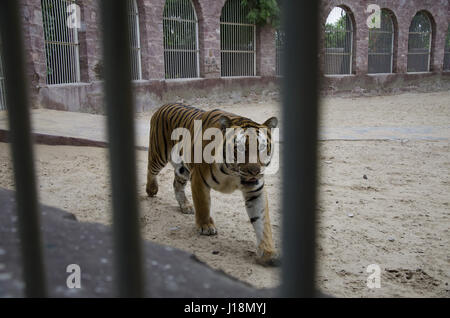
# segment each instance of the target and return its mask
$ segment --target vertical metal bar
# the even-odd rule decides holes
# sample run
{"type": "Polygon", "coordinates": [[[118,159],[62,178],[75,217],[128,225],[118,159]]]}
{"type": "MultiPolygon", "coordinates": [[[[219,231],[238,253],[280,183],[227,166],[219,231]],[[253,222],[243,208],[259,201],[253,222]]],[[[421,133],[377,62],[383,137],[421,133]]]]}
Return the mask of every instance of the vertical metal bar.
{"type": "Polygon", "coordinates": [[[253,76],[255,76],[257,75],[256,70],[256,65],[257,51],[256,30],[256,25],[253,25],[253,52],[253,76]]]}
{"type": "Polygon", "coordinates": [[[25,281],[25,296],[30,297],[46,297],[46,290],[45,277],[41,245],[40,225],[36,184],[35,180],[30,118],[28,101],[27,82],[25,75],[22,34],[19,11],[19,2],[15,0],[2,0],[0,4],[0,29],[3,45],[4,60],[9,124],[11,137],[12,156],[15,175],[17,210],[21,243],[24,281],[25,281]]]}
{"type": "Polygon", "coordinates": [[[318,26],[319,1],[288,1],[283,3],[284,17],[284,29],[286,33],[286,47],[284,51],[283,72],[283,119],[284,123],[283,188],[283,232],[282,236],[284,261],[282,267],[282,297],[314,297],[315,259],[315,228],[317,148],[318,124],[318,26]]]}
{"type": "Polygon", "coordinates": [[[138,78],[136,79],[141,80],[142,78],[142,64],[141,49],[140,34],[139,9],[136,0],[134,0],[135,11],[135,15],[136,35],[136,42],[137,46],[136,51],[137,58],[138,78]]]}
{"type": "Polygon", "coordinates": [[[105,81],[105,98],[107,114],[107,119],[113,204],[113,223],[116,263],[120,297],[138,297],[143,296],[143,285],[144,279],[142,267],[140,228],[138,224],[138,206],[136,198],[136,171],[133,112],[133,102],[131,88],[129,25],[127,19],[127,5],[125,1],[101,0],[103,46],[105,81]]]}
{"type": "MultiPolygon", "coordinates": [[[[57,63],[59,70],[58,75],[59,73],[59,78],[58,83],[64,83],[65,77],[64,67],[63,48],[61,44],[60,43],[57,45],[58,49],[58,58],[57,63]]],[[[56,20],[57,40],[59,42],[61,42],[63,37],[61,32],[60,11],[60,1],[56,0],[55,3],[57,3],[56,9],[54,13],[55,15],[56,20]]]]}
{"type": "Polygon", "coordinates": [[[164,61],[164,77],[167,78],[167,66],[168,62],[167,49],[167,35],[166,37],[167,31],[167,20],[165,19],[166,15],[165,17],[167,11],[166,10],[167,3],[166,2],[163,11],[163,43],[164,61]]]}
{"type": "Polygon", "coordinates": [[[72,69],[72,61],[69,48],[70,48],[72,43],[71,34],[68,27],[66,23],[66,13],[68,1],[62,0],[61,3],[62,7],[60,8],[61,22],[61,28],[64,36],[63,40],[68,44],[63,46],[64,51],[65,55],[64,62],[63,66],[66,74],[66,78],[65,82],[68,83],[72,82],[73,79],[72,74],[73,76],[72,69]]]}
{"type": "Polygon", "coordinates": [[[394,49],[395,30],[395,27],[393,19],[391,15],[389,15],[389,17],[391,25],[391,41],[390,46],[391,44],[390,57],[390,73],[393,73],[394,49]]]}
{"type": "Polygon", "coordinates": [[[199,54],[200,50],[199,43],[199,30],[197,14],[195,10],[195,8],[191,0],[191,4],[193,9],[195,24],[196,47],[195,45],[196,53],[196,76],[197,78],[200,77],[200,63],[199,54]]]}
{"type": "Polygon", "coordinates": [[[347,19],[346,19],[350,25],[350,49],[349,54],[350,52],[349,63],[349,73],[347,74],[352,74],[353,70],[352,71],[353,63],[353,44],[354,46],[353,39],[353,29],[354,31],[353,21],[350,19],[349,14],[350,13],[346,12],[347,19]]]}
{"type": "Polygon", "coordinates": [[[431,69],[431,59],[432,41],[433,31],[431,21],[427,15],[425,15],[426,18],[429,24],[430,28],[429,36],[428,53],[428,59],[427,70],[425,71],[429,72],[431,69]]]}
{"type": "MultiPolygon", "coordinates": [[[[58,84],[60,83],[64,83],[65,81],[64,63],[65,64],[63,53],[63,46],[59,43],[57,46],[59,50],[58,59],[59,74],[60,78],[58,82],[58,84]]],[[[60,16],[60,1],[56,0],[57,6],[56,13],[55,11],[57,29],[58,31],[58,41],[61,42],[63,38],[61,27],[60,16]]]]}

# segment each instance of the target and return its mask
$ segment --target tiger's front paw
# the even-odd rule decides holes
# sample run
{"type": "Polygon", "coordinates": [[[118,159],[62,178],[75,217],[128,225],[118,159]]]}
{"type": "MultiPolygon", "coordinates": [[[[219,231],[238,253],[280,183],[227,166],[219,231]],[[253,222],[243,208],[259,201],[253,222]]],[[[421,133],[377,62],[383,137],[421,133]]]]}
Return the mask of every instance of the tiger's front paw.
{"type": "Polygon", "coordinates": [[[158,183],[155,181],[154,181],[150,183],[147,183],[146,187],[146,191],[149,197],[153,197],[157,194],[158,190],[158,183]]]}
{"type": "Polygon", "coordinates": [[[213,222],[204,224],[200,225],[197,225],[199,232],[199,234],[204,235],[208,235],[208,236],[217,234],[217,230],[214,224],[212,223],[213,222]]]}
{"type": "Polygon", "coordinates": [[[281,260],[278,254],[272,251],[266,251],[258,253],[259,256],[257,257],[256,262],[261,265],[267,267],[279,267],[281,264],[281,260]]]}

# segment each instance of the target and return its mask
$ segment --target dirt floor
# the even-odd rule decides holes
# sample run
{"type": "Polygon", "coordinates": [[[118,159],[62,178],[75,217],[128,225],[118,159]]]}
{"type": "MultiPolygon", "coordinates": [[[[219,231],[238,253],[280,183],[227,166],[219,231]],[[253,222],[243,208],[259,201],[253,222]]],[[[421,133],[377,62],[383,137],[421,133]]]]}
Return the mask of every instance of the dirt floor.
{"type": "MultiPolygon", "coordinates": [[[[428,141],[412,140],[393,141],[373,140],[350,141],[336,140],[320,142],[320,199],[318,207],[318,241],[317,246],[319,261],[317,284],[324,292],[338,296],[357,297],[414,296],[450,297],[450,235],[449,231],[450,219],[450,136],[444,136],[443,140],[428,141]],[[366,285],[368,274],[365,269],[371,264],[378,264],[381,269],[381,289],[369,289],[366,285]]],[[[141,212],[141,230],[145,239],[172,246],[194,253],[203,261],[257,287],[271,287],[279,284],[279,269],[261,267],[254,262],[254,236],[240,193],[227,194],[213,193],[213,215],[219,234],[213,237],[198,236],[194,226],[194,216],[180,214],[172,189],[173,171],[169,166],[161,174],[159,195],[151,200],[145,194],[146,153],[138,150],[138,187],[141,212]]],[[[108,179],[107,151],[99,148],[40,145],[36,147],[36,166],[39,179],[40,198],[43,203],[62,208],[74,213],[80,221],[110,223],[110,199],[108,179]]],[[[321,124],[322,128],[351,127],[371,127],[450,126],[450,92],[357,98],[325,98],[322,104],[321,124]]],[[[273,115],[280,115],[277,102],[255,102],[251,104],[213,105],[199,105],[204,108],[221,108],[262,121],[273,115]]],[[[269,175],[266,179],[273,228],[277,247],[280,247],[281,203],[280,175],[269,175]]],[[[8,144],[0,144],[0,187],[14,188],[8,144]]],[[[149,118],[149,113],[136,115],[140,118],[149,118]]]]}

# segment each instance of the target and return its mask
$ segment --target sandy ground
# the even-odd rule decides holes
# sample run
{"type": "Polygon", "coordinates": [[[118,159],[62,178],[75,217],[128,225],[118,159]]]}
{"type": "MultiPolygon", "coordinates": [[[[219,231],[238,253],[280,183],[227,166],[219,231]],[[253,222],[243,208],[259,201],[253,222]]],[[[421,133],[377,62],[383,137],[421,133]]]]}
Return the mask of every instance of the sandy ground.
{"type": "MultiPolygon", "coordinates": [[[[450,209],[450,154],[449,135],[445,141],[320,141],[320,200],[318,206],[318,240],[317,245],[319,266],[317,284],[324,292],[338,296],[361,297],[373,296],[450,297],[450,265],[449,241],[450,209]],[[371,264],[378,264],[381,269],[381,289],[368,289],[366,267],[371,264]]],[[[210,265],[258,287],[271,287],[279,284],[279,269],[261,267],[254,262],[254,234],[246,214],[240,192],[229,195],[213,192],[213,214],[219,233],[216,237],[199,236],[195,229],[193,216],[180,214],[172,189],[173,171],[169,166],[160,175],[160,190],[157,197],[150,199],[145,195],[146,153],[138,150],[138,187],[141,212],[141,230],[145,239],[173,246],[193,253],[210,265]]],[[[75,214],[80,221],[110,223],[110,199],[108,177],[107,153],[104,149],[83,147],[49,146],[36,146],[36,166],[39,179],[40,198],[43,203],[63,208],[75,214]]],[[[426,126],[450,126],[450,92],[410,94],[381,97],[347,98],[327,98],[322,101],[321,127],[426,126]]],[[[199,105],[204,108],[221,108],[262,121],[273,115],[280,115],[277,102],[255,102],[251,104],[211,105],[199,105]]],[[[281,208],[280,203],[280,175],[269,175],[266,180],[276,246],[280,247],[281,208]]],[[[8,145],[0,143],[0,187],[14,188],[8,145]]],[[[138,118],[150,118],[148,114],[138,114],[138,118]]]]}

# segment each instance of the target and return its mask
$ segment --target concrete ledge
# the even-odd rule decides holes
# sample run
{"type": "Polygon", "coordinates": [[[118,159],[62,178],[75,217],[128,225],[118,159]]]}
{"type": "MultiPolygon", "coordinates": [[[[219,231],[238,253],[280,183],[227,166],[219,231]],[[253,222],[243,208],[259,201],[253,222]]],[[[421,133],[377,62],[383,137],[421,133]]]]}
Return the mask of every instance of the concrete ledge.
{"type": "MultiPolygon", "coordinates": [[[[216,103],[235,101],[241,101],[252,94],[264,96],[278,90],[279,77],[234,77],[232,78],[202,78],[171,80],[157,80],[153,79],[136,81],[132,82],[134,93],[136,112],[147,111],[158,107],[166,103],[181,101],[193,104],[200,99],[210,100],[216,103]]],[[[104,114],[103,97],[103,81],[96,82],[41,86],[36,94],[36,99],[33,103],[33,107],[98,114],[104,114]]]]}
{"type": "MultiPolygon", "coordinates": [[[[106,131],[106,119],[104,115],[99,115],[76,112],[59,111],[46,109],[34,109],[31,111],[32,129],[32,134],[35,142],[40,144],[81,146],[108,147],[108,141],[106,131]]],[[[143,150],[147,150],[149,135],[149,120],[135,120],[135,135],[136,149],[143,150]]],[[[0,142],[9,142],[9,125],[6,110],[0,113],[0,142]]]]}
{"type": "MultiPolygon", "coordinates": [[[[49,296],[54,297],[117,297],[116,284],[113,265],[114,253],[111,227],[100,224],[77,222],[73,215],[62,210],[41,205],[41,223],[49,296]],[[81,269],[81,289],[70,289],[65,285],[69,274],[65,270],[69,264],[78,264],[81,269]]],[[[143,246],[146,296],[153,297],[273,297],[277,294],[275,289],[256,289],[200,262],[194,255],[166,246],[144,241],[143,246]]],[[[18,234],[18,225],[15,210],[15,192],[0,188],[0,297],[24,297],[24,283],[22,277],[22,267],[18,234]]]]}
{"type": "MultiPolygon", "coordinates": [[[[107,142],[91,140],[82,138],[62,136],[50,135],[49,134],[33,133],[32,136],[34,143],[38,144],[55,145],[85,146],[92,147],[101,147],[105,148],[109,146],[107,142]]],[[[10,132],[8,130],[0,129],[0,142],[9,143],[9,136],[10,132]]],[[[142,147],[136,147],[139,149],[142,147]]]]}
{"type": "Polygon", "coordinates": [[[322,76],[321,89],[322,95],[354,95],[358,96],[363,95],[367,96],[374,95],[378,95],[393,94],[405,92],[428,92],[444,90],[450,90],[450,73],[438,73],[428,72],[426,73],[395,73],[348,75],[340,76],[326,75],[322,76]]]}

